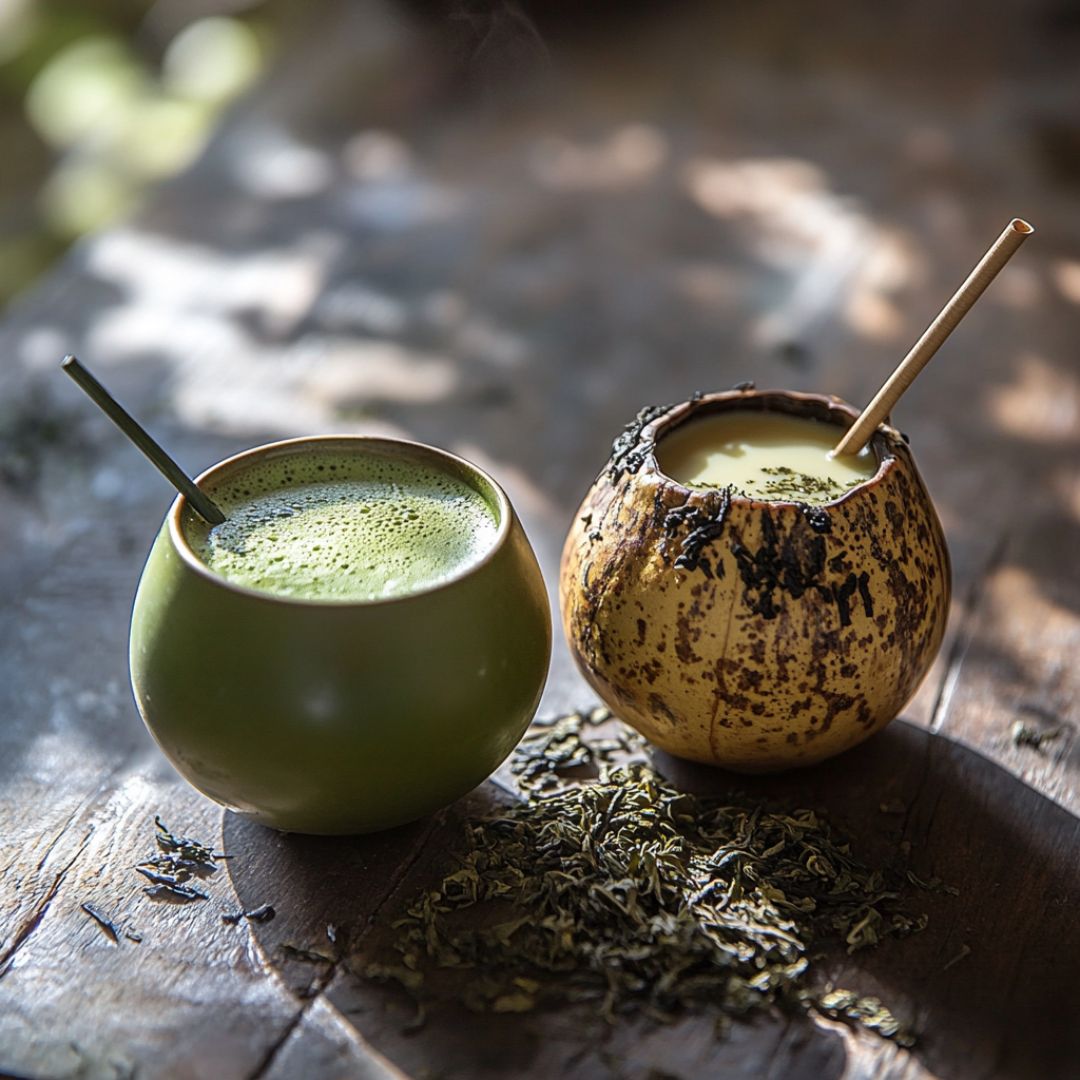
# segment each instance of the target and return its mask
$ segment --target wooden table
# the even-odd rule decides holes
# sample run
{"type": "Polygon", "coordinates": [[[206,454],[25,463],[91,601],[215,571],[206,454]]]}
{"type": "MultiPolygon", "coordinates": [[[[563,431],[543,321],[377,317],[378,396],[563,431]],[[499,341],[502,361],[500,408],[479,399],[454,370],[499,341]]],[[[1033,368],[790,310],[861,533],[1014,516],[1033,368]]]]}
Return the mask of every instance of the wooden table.
{"type": "MultiPolygon", "coordinates": [[[[134,222],[90,239],[5,316],[0,335],[0,1071],[18,1076],[411,1077],[962,1077],[1075,1075],[1080,1057],[1078,808],[1080,655],[1080,243],[1076,33],[1063,8],[1035,12],[1017,0],[962,26],[927,3],[880,22],[856,4],[814,22],[802,5],[775,2],[738,17],[689,7],[662,20],[631,9],[617,25],[577,21],[556,4],[534,36],[512,12],[459,33],[455,67],[435,25],[381,4],[326,4],[288,47],[269,82],[236,111],[192,172],[158,192],[134,222]],[[755,789],[825,810],[869,859],[908,841],[914,869],[960,889],[918,898],[931,920],[924,934],[829,963],[836,980],[886,998],[921,1034],[913,1051],[836,1024],[771,1016],[739,1024],[720,1042],[707,1016],[660,1028],[623,1024],[600,1037],[574,1013],[483,1018],[449,1010],[410,1035],[404,998],[349,973],[384,938],[395,904],[436,875],[448,836],[502,790],[491,782],[441,815],[380,836],[335,840],[282,836],[233,818],[185,787],[153,747],[129,697],[125,656],[128,610],[146,549],[171,496],[159,479],[57,371],[62,354],[77,351],[193,471],[258,441],[317,431],[397,432],[453,449],[489,468],[509,489],[553,586],[562,537],[613,436],[641,405],[748,380],[865,400],[1012,215],[1029,216],[1039,230],[897,409],[946,527],[956,572],[949,636],[936,668],[900,720],[861,749],[807,773],[759,782],[755,789]],[[153,815],[232,854],[205,904],[153,903],[130,867],[153,846],[153,815]],[[281,944],[325,948],[328,922],[348,933],[335,963],[313,965],[283,956],[281,944]],[[271,901],[278,916],[266,924],[223,925],[220,912],[271,901]],[[110,940],[80,906],[89,902],[142,941],[110,940]],[[1037,747],[1013,740],[1015,722],[1054,737],[1037,747]]],[[[541,716],[594,703],[559,640],[541,716]]],[[[731,778],[666,762],[683,783],[722,791],[731,778]]]]}

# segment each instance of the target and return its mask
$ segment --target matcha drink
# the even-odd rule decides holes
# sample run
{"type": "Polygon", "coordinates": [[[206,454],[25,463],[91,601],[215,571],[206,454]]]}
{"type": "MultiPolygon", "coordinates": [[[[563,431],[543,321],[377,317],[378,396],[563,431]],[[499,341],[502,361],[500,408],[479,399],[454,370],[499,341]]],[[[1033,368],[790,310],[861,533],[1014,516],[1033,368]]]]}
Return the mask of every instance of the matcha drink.
{"type": "Polygon", "coordinates": [[[508,499],[492,478],[459,457],[414,442],[362,436],[323,436],[282,441],[250,450],[218,463],[197,480],[225,514],[219,526],[198,518],[188,498],[175,499],[147,560],[133,607],[129,656],[133,691],[146,726],[179,773],[205,795],[254,821],[291,832],[341,834],[393,827],[447,805],[486,779],[508,755],[535,713],[550,657],[551,627],[547,595],[536,559],[508,499]]]}
{"type": "Polygon", "coordinates": [[[662,472],[677,482],[689,488],[723,488],[730,485],[737,494],[760,500],[817,504],[830,501],[873,476],[879,465],[869,447],[854,456],[830,457],[837,438],[836,426],[777,412],[730,410],[691,420],[666,434],[657,445],[657,459],[662,472]]]}
{"type": "Polygon", "coordinates": [[[193,551],[210,569],[235,584],[285,597],[321,601],[372,601],[404,596],[438,585],[476,564],[492,549],[499,528],[496,513],[485,497],[462,479],[422,464],[379,455],[344,455],[328,452],[260,460],[214,487],[212,494],[228,518],[215,528],[191,515],[183,527],[193,551]]]}

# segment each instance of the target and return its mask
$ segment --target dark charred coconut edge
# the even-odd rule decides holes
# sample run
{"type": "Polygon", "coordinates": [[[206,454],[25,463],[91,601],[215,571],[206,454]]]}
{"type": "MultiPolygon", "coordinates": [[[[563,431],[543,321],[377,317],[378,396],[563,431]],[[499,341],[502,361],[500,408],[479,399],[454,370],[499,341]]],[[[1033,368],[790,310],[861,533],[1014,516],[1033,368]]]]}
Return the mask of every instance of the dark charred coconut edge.
{"type": "MultiPolygon", "coordinates": [[[[625,474],[635,474],[647,465],[661,488],[670,490],[682,502],[668,510],[663,521],[664,531],[672,541],[681,533],[681,540],[677,542],[674,568],[686,571],[700,570],[711,579],[715,569],[705,552],[722,534],[731,504],[798,509],[814,533],[825,534],[831,531],[830,507],[838,506],[861,490],[879,484],[895,465],[897,449],[907,444],[906,438],[892,428],[882,427],[869,440],[879,466],[873,475],[830,502],[812,505],[799,502],[755,500],[738,495],[731,489],[688,489],[663,473],[654,454],[658,441],[666,434],[690,420],[725,411],[754,411],[781,413],[835,425],[839,431],[846,430],[858,416],[858,410],[838,398],[790,391],[756,391],[751,383],[740,384],[732,391],[704,395],[699,393],[679,405],[644,407],[616,439],[608,467],[609,479],[614,486],[625,474]]],[[[722,563],[715,570],[722,573],[722,563]]]]}
{"type": "Polygon", "coordinates": [[[607,469],[612,484],[616,483],[627,473],[637,473],[655,449],[655,435],[648,439],[644,437],[645,430],[656,421],[678,407],[672,404],[644,406],[630,423],[626,425],[614,441],[607,469]]]}
{"type": "MultiPolygon", "coordinates": [[[[655,455],[656,446],[662,437],[691,420],[726,411],[752,411],[780,413],[804,419],[811,419],[836,426],[839,432],[848,429],[860,413],[854,407],[836,397],[788,391],[740,389],[706,395],[697,394],[687,401],[674,406],[644,408],[638,415],[652,412],[652,417],[639,427],[637,444],[629,454],[637,463],[636,471],[647,464],[663,483],[688,495],[709,490],[687,488],[666,475],[660,468],[655,455]]],[[[905,445],[906,439],[895,429],[882,426],[871,436],[870,445],[879,466],[872,476],[854,486],[837,499],[816,505],[811,509],[826,509],[839,504],[867,486],[879,483],[893,465],[898,447],[905,445]]],[[[732,494],[733,501],[769,505],[807,507],[805,503],[749,499],[732,494]]]]}

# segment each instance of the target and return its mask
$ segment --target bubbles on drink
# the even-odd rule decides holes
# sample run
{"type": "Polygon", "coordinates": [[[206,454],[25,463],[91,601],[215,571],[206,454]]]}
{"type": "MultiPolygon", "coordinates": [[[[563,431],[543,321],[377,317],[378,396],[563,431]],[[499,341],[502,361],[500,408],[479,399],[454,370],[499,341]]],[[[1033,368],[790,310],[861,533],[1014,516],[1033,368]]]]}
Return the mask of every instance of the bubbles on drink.
{"type": "Polygon", "coordinates": [[[323,600],[377,600],[429,588],[473,564],[491,548],[497,532],[496,516],[484,496],[463,481],[445,473],[388,459],[355,456],[349,460],[292,461],[289,473],[276,472],[272,461],[261,464],[216,494],[227,509],[227,521],[211,529],[189,522],[188,533],[197,556],[213,570],[237,584],[285,596],[323,600]]]}

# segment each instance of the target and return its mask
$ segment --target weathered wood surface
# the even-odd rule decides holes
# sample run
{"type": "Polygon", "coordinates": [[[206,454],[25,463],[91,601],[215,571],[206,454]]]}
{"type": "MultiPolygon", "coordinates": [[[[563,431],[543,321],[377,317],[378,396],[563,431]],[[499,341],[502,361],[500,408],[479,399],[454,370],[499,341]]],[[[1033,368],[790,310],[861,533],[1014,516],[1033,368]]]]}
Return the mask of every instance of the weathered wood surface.
{"type": "MultiPolygon", "coordinates": [[[[0,1071],[20,1076],[815,1076],[1072,1076],[1080,1059],[1078,797],[1080,697],[1080,376],[1074,344],[1080,301],[1075,29],[1061,9],[1014,3],[972,23],[916,4],[886,26],[855,5],[840,8],[826,44],[809,32],[799,5],[768,4],[741,18],[692,9],[661,24],[645,15],[621,27],[540,19],[546,48],[505,18],[473,50],[467,80],[439,52],[440,36],[376,4],[326,5],[266,88],[239,110],[193,172],[158,195],[134,224],[90,240],[6,317],[0,335],[0,1071]],[[1027,215],[1040,230],[897,409],[944,521],[954,559],[956,604],[942,660],[901,721],[857,752],[802,775],[757,781],[752,788],[825,809],[869,858],[910,841],[914,869],[957,885],[961,895],[926,897],[927,932],[831,965],[844,984],[885,996],[922,1036],[912,1052],[835,1025],[771,1018],[739,1025],[719,1043],[709,1021],[603,1031],[586,1015],[436,1016],[412,1035],[407,1001],[350,973],[385,935],[395,903],[436,876],[464,818],[504,794],[492,783],[438,817],[381,836],[341,841],[279,836],[225,815],[177,780],[144,733],[126,687],[126,620],[144,552],[170,499],[160,480],[55,370],[64,351],[78,351],[193,471],[255,442],[317,430],[397,432],[454,449],[490,468],[511,492],[553,586],[562,536],[612,437],[640,406],[747,379],[864,400],[1011,215],[1027,215]],[[234,857],[206,884],[212,900],[180,907],[147,899],[131,865],[152,848],[155,812],[176,829],[216,840],[234,857]],[[220,913],[270,901],[279,914],[268,924],[223,925],[220,913]],[[1058,735],[1038,749],[1012,742],[1014,721],[1058,735]],[[116,944],[79,907],[90,901],[122,930],[116,944]],[[282,943],[328,952],[325,965],[287,959],[282,943]]],[[[560,646],[541,712],[547,715],[591,700],[560,646]]],[[[727,790],[732,778],[663,759],[659,765],[695,789],[727,790]]]]}

